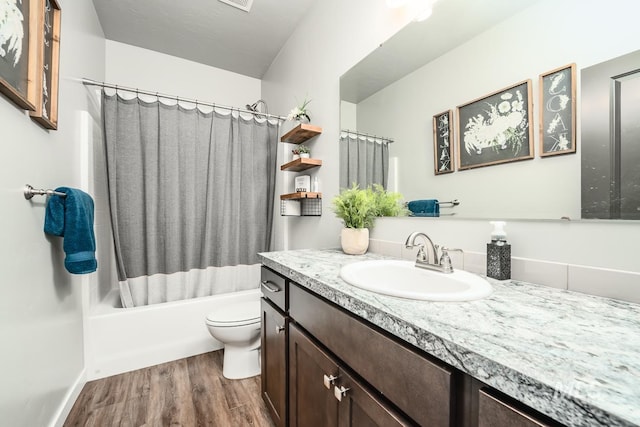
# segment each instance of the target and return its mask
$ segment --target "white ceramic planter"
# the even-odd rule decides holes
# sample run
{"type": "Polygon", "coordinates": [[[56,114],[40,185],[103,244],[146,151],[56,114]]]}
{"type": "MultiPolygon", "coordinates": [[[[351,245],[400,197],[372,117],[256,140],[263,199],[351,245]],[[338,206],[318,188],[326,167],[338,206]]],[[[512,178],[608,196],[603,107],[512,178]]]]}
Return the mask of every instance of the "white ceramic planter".
{"type": "Polygon", "coordinates": [[[363,228],[358,229],[348,228],[343,228],[341,234],[341,244],[343,252],[350,255],[361,255],[367,252],[369,242],[369,228],[363,228]]]}
{"type": "Polygon", "coordinates": [[[300,153],[300,155],[298,155],[302,158],[308,158],[310,157],[310,153],[300,153]]]}

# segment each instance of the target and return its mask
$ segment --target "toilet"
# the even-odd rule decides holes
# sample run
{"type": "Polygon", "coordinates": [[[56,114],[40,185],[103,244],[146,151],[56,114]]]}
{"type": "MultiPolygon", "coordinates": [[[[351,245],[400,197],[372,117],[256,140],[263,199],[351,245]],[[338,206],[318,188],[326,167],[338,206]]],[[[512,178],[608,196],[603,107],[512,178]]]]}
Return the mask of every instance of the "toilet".
{"type": "Polygon", "coordinates": [[[218,308],[206,317],[206,325],[211,335],[217,340],[224,344],[223,377],[230,379],[240,379],[260,375],[260,358],[259,354],[260,344],[261,317],[260,298],[256,298],[232,303],[218,308]]]}

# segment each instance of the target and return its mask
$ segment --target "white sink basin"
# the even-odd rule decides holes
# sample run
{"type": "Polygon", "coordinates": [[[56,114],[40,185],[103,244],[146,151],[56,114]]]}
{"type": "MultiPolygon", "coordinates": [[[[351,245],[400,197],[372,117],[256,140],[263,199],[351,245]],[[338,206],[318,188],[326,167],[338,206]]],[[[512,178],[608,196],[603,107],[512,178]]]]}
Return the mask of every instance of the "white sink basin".
{"type": "Polygon", "coordinates": [[[438,301],[468,301],[483,298],[491,294],[492,290],[490,283],[483,278],[474,274],[459,270],[449,274],[424,269],[416,267],[414,262],[393,260],[371,260],[353,263],[343,266],[340,272],[340,277],[351,285],[377,293],[411,299],[438,301]]]}

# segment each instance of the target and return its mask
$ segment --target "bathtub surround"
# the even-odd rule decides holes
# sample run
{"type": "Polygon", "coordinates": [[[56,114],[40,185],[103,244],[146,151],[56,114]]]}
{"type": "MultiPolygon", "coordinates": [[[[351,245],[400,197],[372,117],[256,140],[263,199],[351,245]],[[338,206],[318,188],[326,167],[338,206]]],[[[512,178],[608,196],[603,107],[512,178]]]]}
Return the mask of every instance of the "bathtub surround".
{"type": "Polygon", "coordinates": [[[335,304],[523,403],[569,426],[640,426],[640,415],[637,410],[640,400],[640,363],[636,355],[640,353],[640,342],[632,339],[640,325],[640,312],[637,305],[609,299],[590,296],[512,280],[501,282],[489,279],[495,291],[484,299],[463,303],[417,301],[385,296],[350,286],[339,278],[339,270],[344,264],[371,259],[381,259],[381,255],[347,256],[336,250],[298,250],[262,254],[263,264],[335,304]]]}
{"type": "MultiPolygon", "coordinates": [[[[276,146],[280,122],[240,115],[236,112],[204,111],[199,107],[187,108],[181,105],[168,105],[162,98],[148,103],[135,94],[132,100],[103,89],[104,132],[107,157],[108,186],[118,274],[123,305],[129,307],[174,300],[180,292],[183,299],[229,291],[226,285],[208,281],[187,290],[178,283],[178,289],[151,283],[144,278],[183,272],[257,263],[256,253],[269,248],[274,201],[276,146]]],[[[243,283],[234,291],[258,287],[256,283],[243,283]]]]}
{"type": "MultiPolygon", "coordinates": [[[[255,298],[258,289],[249,290],[139,307],[121,308],[119,290],[115,289],[87,316],[86,328],[90,333],[86,345],[86,375],[88,380],[98,379],[223,348],[223,344],[213,339],[207,330],[205,319],[214,307],[222,307],[249,299],[255,298]]],[[[259,267],[252,279],[259,283],[260,273],[259,267]]]]}

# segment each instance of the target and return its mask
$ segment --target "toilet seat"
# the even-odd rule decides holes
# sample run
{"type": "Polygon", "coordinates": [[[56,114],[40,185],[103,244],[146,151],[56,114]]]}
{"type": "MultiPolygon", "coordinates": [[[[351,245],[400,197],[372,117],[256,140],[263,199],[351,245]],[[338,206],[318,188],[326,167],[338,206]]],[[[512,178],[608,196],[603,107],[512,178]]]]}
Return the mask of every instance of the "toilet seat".
{"type": "Polygon", "coordinates": [[[232,304],[222,307],[214,312],[206,316],[206,323],[211,326],[222,327],[230,327],[250,325],[256,323],[260,323],[261,319],[261,313],[260,300],[256,301],[246,301],[232,304]]]}

